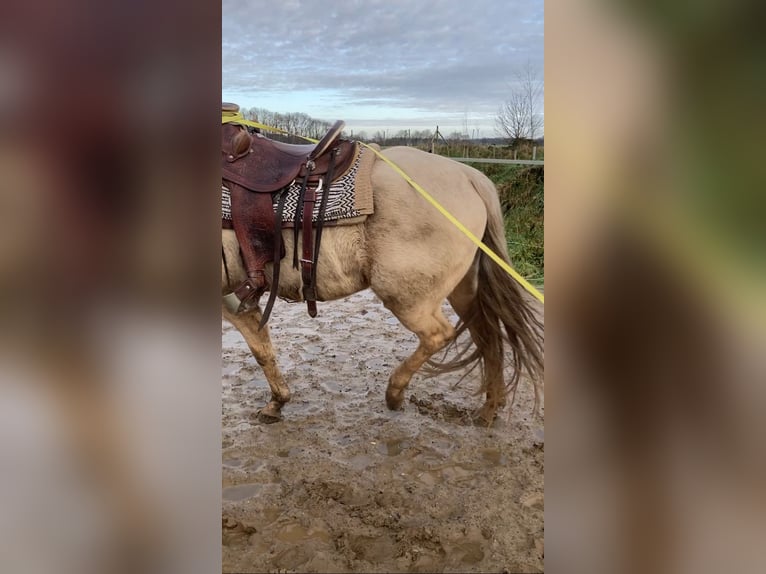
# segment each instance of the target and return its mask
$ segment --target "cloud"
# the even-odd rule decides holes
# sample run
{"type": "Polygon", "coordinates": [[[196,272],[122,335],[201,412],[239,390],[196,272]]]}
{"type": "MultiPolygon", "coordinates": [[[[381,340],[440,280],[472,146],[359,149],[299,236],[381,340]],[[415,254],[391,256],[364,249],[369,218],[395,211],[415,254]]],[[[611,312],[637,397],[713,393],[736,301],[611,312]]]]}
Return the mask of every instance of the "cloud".
{"type": "MultiPolygon", "coordinates": [[[[398,110],[402,116],[423,113],[463,114],[467,109],[482,115],[494,115],[507,96],[515,73],[529,61],[542,75],[543,53],[543,1],[453,0],[429,1],[369,0],[305,1],[223,0],[223,86],[226,93],[242,95],[252,99],[277,97],[281,94],[299,92],[333,92],[331,106],[335,109],[346,107],[352,116],[366,109],[371,117],[377,109],[398,110]]],[[[300,111],[319,116],[329,105],[320,100],[309,109],[284,111],[300,111]]]]}

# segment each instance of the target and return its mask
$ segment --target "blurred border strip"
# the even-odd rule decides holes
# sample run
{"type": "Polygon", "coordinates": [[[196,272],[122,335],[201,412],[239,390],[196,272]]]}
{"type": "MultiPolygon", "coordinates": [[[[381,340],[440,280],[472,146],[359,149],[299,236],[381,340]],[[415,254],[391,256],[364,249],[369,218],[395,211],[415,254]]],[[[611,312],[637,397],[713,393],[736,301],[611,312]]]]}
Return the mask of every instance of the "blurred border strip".
{"type": "Polygon", "coordinates": [[[0,526],[11,528],[14,536],[0,537],[0,570],[74,572],[215,572],[220,570],[220,408],[219,165],[221,70],[221,5],[162,0],[149,2],[33,0],[3,3],[0,12],[0,244],[0,400],[20,405],[4,422],[15,431],[0,441],[0,461],[14,470],[2,478],[4,492],[13,493],[14,505],[4,505],[0,526]]]}

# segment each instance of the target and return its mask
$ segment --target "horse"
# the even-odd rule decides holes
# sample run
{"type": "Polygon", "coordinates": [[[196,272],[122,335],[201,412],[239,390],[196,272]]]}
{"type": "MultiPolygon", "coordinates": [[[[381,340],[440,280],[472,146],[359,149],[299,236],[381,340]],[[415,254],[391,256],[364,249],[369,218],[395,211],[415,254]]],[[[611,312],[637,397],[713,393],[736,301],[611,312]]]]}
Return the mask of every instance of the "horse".
{"type": "MultiPolygon", "coordinates": [[[[374,213],[360,223],[325,227],[319,254],[316,285],[318,301],[337,300],[369,288],[402,324],[420,340],[416,350],[391,372],[384,398],[389,409],[401,409],[409,380],[422,368],[436,374],[480,367],[481,385],[477,392],[486,396],[484,404],[475,411],[475,417],[490,424],[514,394],[523,373],[533,382],[537,404],[542,386],[543,366],[543,327],[531,302],[516,282],[498,265],[420,195],[388,163],[378,160],[372,170],[374,213]],[[456,326],[445,317],[441,307],[446,298],[458,315],[456,326]],[[513,370],[507,382],[503,373],[508,354],[513,370]],[[461,333],[470,333],[467,343],[458,344],[461,333]],[[455,347],[455,357],[447,361],[448,346],[455,347]],[[443,350],[446,358],[437,361],[433,356],[443,350]]],[[[448,158],[409,147],[394,147],[385,149],[383,154],[423,188],[503,260],[510,264],[501,207],[494,184],[478,170],[448,158]]],[[[259,326],[263,311],[257,302],[250,311],[234,312],[223,304],[223,316],[241,333],[265,375],[271,391],[271,399],[258,413],[264,423],[281,420],[283,407],[292,396],[279,368],[267,325],[259,326]]],[[[222,296],[231,293],[247,276],[234,231],[222,229],[222,296]]],[[[281,265],[278,297],[301,302],[301,272],[290,265],[281,265]]],[[[286,253],[293,251],[293,230],[282,231],[286,253]]],[[[268,264],[265,273],[270,285],[274,265],[268,264]]]]}

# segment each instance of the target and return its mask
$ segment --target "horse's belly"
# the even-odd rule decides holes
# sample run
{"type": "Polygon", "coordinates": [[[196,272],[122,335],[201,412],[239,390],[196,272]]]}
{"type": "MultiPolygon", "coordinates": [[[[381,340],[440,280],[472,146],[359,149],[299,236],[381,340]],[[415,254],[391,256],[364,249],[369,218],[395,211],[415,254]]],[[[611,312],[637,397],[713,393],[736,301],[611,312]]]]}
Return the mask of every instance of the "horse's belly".
{"type": "MultiPolygon", "coordinates": [[[[333,300],[345,297],[369,287],[369,276],[362,225],[327,227],[323,232],[317,271],[317,298],[321,301],[333,300]]],[[[301,271],[293,268],[293,238],[292,229],[282,235],[285,241],[286,255],[281,264],[279,286],[279,296],[293,300],[302,300],[302,288],[301,271]]],[[[273,266],[268,264],[266,274],[271,277],[273,266]]],[[[301,246],[299,237],[298,254],[299,259],[301,246]]]]}
{"type": "MultiPolygon", "coordinates": [[[[369,287],[369,268],[364,231],[361,224],[347,226],[327,227],[323,232],[319,260],[317,270],[317,300],[324,301],[342,298],[369,287]]],[[[229,230],[223,230],[222,237],[225,263],[222,267],[223,294],[229,293],[246,278],[246,273],[234,232],[229,230]]],[[[286,256],[281,260],[279,286],[279,297],[298,301],[303,300],[301,272],[293,268],[293,231],[290,229],[283,232],[286,256]]],[[[273,272],[273,264],[267,264],[265,272],[270,284],[273,272]]],[[[299,237],[299,259],[301,245],[299,237]]]]}

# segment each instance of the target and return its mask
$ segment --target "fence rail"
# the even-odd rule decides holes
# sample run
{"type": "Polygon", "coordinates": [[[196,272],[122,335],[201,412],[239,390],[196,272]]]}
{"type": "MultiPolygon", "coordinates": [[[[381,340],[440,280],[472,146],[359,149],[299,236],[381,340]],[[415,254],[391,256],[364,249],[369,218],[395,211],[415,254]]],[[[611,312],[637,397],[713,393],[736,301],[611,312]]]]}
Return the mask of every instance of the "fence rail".
{"type": "Polygon", "coordinates": [[[544,165],[544,160],[499,159],[491,158],[475,158],[455,157],[451,157],[453,160],[465,163],[486,163],[507,164],[530,165],[544,165]]]}

